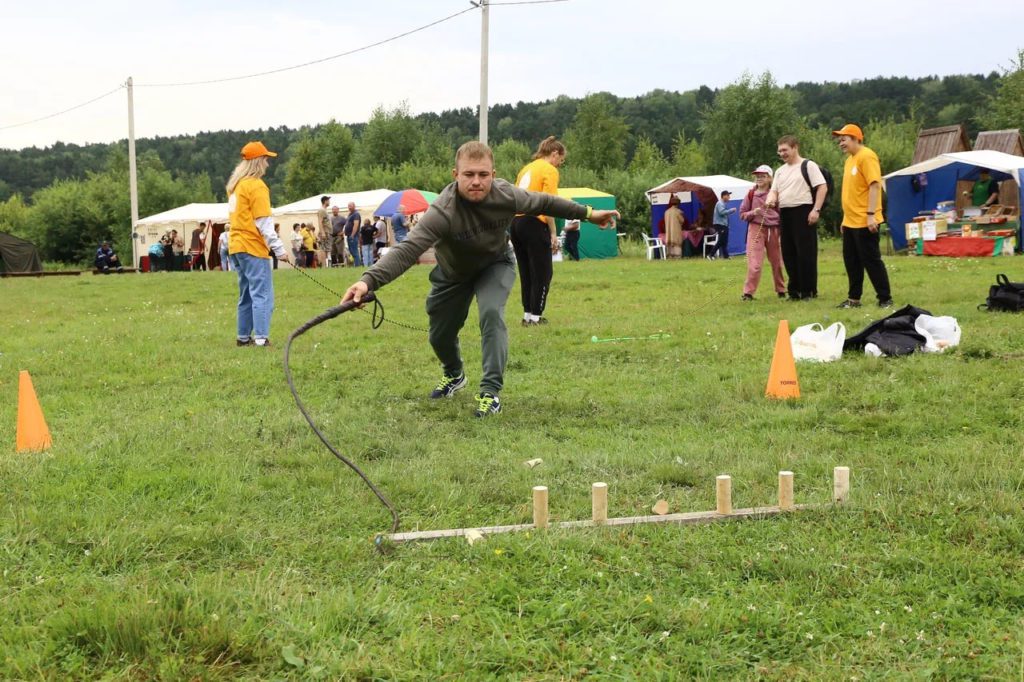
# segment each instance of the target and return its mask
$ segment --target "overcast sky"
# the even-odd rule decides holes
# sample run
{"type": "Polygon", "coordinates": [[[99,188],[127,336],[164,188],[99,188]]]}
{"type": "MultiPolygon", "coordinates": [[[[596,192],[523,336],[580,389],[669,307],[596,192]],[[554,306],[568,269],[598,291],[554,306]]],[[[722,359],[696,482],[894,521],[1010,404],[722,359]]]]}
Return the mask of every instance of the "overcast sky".
{"type": "MultiPolygon", "coordinates": [[[[391,108],[406,99],[413,113],[476,106],[479,100],[481,15],[477,9],[411,36],[349,56],[269,76],[209,85],[155,88],[147,84],[229,78],[317,60],[388,38],[471,7],[467,0],[297,0],[290,2],[251,0],[243,4],[193,0],[147,3],[110,0],[71,4],[52,0],[4,1],[5,35],[0,44],[0,147],[48,146],[56,142],[108,142],[127,137],[127,103],[124,89],[87,106],[44,121],[9,127],[58,112],[103,94],[134,77],[136,137],[166,136],[214,130],[319,124],[333,118],[343,123],[364,122],[377,104],[391,108]]],[[[859,2],[687,2],[683,0],[570,0],[556,3],[492,7],[490,11],[490,103],[535,101],[604,90],[626,97],[659,88],[675,90],[726,86],[747,71],[757,74],[769,69],[780,83],[989,72],[1008,66],[1024,43],[1024,2],[987,3],[974,10],[960,0],[863,0],[859,2]]]]}

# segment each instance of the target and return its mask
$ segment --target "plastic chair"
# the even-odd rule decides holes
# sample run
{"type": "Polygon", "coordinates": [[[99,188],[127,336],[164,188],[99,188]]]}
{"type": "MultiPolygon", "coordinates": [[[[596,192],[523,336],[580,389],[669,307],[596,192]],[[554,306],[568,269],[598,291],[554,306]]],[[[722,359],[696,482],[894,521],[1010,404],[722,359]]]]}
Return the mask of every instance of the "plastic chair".
{"type": "Polygon", "coordinates": [[[647,248],[647,260],[654,260],[654,254],[660,250],[660,258],[664,260],[667,258],[667,252],[666,247],[660,238],[644,234],[644,237],[647,248]]]}
{"type": "Polygon", "coordinates": [[[704,258],[709,258],[708,253],[708,248],[711,247],[711,259],[715,259],[715,253],[718,246],[719,238],[718,232],[713,234],[705,234],[703,240],[703,254],[704,258]]]}

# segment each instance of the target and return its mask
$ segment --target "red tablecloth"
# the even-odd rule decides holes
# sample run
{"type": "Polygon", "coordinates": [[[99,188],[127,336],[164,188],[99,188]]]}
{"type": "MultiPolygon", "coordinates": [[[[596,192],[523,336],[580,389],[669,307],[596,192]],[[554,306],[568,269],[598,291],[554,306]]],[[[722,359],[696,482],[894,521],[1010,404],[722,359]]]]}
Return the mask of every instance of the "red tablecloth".
{"type": "Polygon", "coordinates": [[[923,255],[932,256],[967,257],[993,257],[996,248],[1002,248],[1002,238],[968,237],[940,236],[935,241],[923,241],[923,255]]]}

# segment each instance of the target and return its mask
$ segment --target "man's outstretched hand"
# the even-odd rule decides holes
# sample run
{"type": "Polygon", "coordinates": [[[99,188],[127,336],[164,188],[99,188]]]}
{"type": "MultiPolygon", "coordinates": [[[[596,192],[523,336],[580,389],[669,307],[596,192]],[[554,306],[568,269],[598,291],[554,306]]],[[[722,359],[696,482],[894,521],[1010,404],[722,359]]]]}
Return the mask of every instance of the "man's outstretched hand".
{"type": "Polygon", "coordinates": [[[365,282],[359,280],[348,288],[340,302],[341,305],[351,301],[357,304],[361,303],[363,297],[368,293],[369,289],[365,282]]]}
{"type": "Polygon", "coordinates": [[[594,210],[588,221],[602,229],[613,228],[616,226],[616,222],[621,216],[617,210],[594,210]]]}

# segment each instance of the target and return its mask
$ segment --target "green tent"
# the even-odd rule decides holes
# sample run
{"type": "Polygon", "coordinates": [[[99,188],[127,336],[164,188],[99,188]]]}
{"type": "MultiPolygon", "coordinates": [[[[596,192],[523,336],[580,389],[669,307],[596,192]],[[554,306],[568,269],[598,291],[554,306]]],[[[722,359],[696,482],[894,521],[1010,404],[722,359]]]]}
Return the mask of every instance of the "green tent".
{"type": "MultiPolygon", "coordinates": [[[[618,237],[615,229],[607,229],[603,230],[588,222],[582,220],[579,244],[580,259],[591,258],[600,259],[618,256],[618,237]]],[[[611,210],[616,208],[616,198],[612,195],[589,188],[559,188],[559,196],[590,206],[597,210],[611,210]]],[[[564,224],[564,220],[556,219],[556,224],[560,233],[564,224]]]]}

